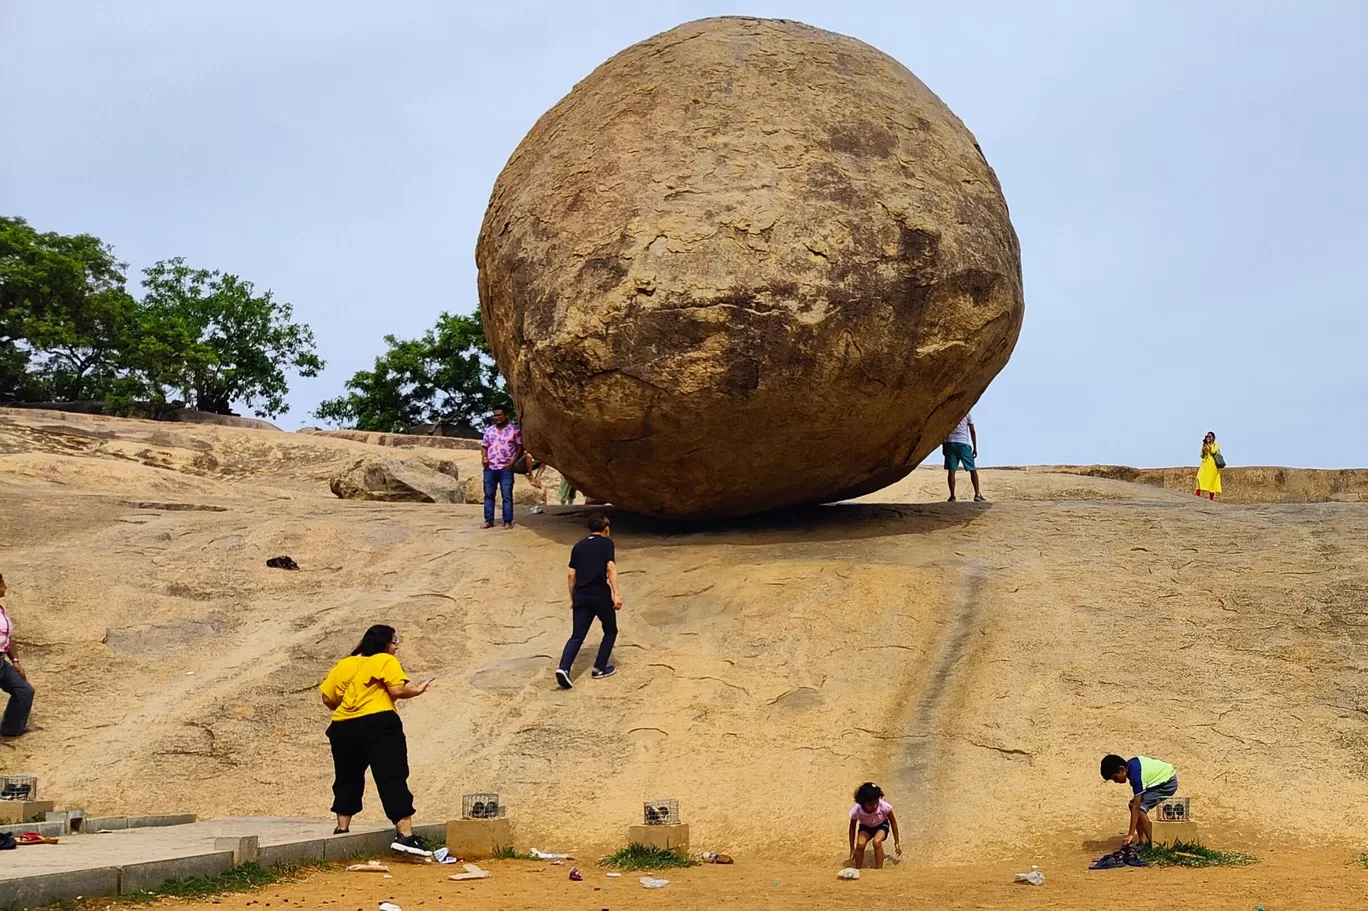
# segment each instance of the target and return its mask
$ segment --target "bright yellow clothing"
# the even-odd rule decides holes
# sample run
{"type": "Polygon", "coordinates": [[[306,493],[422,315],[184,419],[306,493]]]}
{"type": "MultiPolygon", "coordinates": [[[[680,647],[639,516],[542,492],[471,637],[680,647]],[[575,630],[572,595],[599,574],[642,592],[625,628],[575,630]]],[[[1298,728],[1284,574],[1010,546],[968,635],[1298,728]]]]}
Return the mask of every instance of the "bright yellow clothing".
{"type": "Polygon", "coordinates": [[[395,710],[395,704],[386,687],[406,683],[409,679],[395,656],[386,652],[370,656],[349,656],[336,664],[318,688],[324,697],[337,706],[332,715],[333,721],[344,721],[380,712],[395,710]]]}
{"type": "Polygon", "coordinates": [[[1209,453],[1203,456],[1202,461],[1197,473],[1197,487],[1199,491],[1218,494],[1222,492],[1220,472],[1216,465],[1212,453],[1219,452],[1219,445],[1213,444],[1209,453]]]}

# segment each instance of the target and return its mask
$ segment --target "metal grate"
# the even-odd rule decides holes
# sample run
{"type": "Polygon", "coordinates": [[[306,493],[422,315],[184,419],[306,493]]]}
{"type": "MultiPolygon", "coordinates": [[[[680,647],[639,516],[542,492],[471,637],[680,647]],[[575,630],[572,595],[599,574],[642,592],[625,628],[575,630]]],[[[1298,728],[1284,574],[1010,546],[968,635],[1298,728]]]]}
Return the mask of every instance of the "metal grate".
{"type": "Polygon", "coordinates": [[[667,825],[682,823],[679,808],[679,803],[677,799],[657,799],[644,802],[643,817],[645,825],[667,825]]]}
{"type": "Polygon", "coordinates": [[[37,780],[36,776],[22,775],[0,775],[0,800],[19,801],[32,801],[37,800],[38,791],[37,780]]]}
{"type": "Polygon", "coordinates": [[[1165,799],[1158,803],[1151,812],[1151,818],[1164,822],[1183,822],[1191,819],[1190,797],[1175,797],[1165,799]]]}
{"type": "Polygon", "coordinates": [[[495,793],[477,793],[463,795],[462,818],[467,819],[493,819],[505,817],[505,809],[499,802],[499,795],[495,793]]]}

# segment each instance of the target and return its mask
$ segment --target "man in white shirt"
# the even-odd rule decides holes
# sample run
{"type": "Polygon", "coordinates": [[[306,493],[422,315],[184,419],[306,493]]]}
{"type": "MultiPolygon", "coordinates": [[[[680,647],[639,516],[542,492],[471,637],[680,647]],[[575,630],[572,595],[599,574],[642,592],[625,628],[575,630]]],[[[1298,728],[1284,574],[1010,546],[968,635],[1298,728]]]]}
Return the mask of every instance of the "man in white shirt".
{"type": "Polygon", "coordinates": [[[942,448],[949,490],[948,502],[956,502],[956,468],[962,466],[969,471],[974,491],[974,502],[984,502],[986,498],[981,493],[979,475],[976,467],[977,447],[976,429],[970,413],[965,415],[945,441],[942,448]]]}

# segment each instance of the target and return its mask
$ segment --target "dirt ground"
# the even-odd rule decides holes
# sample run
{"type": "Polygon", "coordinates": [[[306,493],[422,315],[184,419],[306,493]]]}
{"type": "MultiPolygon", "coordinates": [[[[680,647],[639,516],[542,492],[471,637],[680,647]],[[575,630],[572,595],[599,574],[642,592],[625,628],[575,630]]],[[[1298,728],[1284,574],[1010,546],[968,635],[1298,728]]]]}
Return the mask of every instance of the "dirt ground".
{"type": "Polygon", "coordinates": [[[1256,865],[1239,868],[1086,870],[1087,857],[1036,860],[1048,877],[1043,887],[1013,884],[1013,873],[1029,870],[1029,864],[997,863],[947,867],[920,867],[907,863],[881,871],[866,871],[858,882],[837,881],[834,868],[759,861],[660,872],[671,883],[660,891],[642,888],[633,872],[611,880],[604,871],[586,864],[584,883],[568,881],[568,867],[517,861],[481,863],[494,877],[473,883],[453,883],[445,878],[453,868],[391,864],[393,880],[373,874],[319,873],[254,894],[221,896],[216,902],[173,903],[195,911],[280,911],[375,911],[379,902],[390,901],[407,911],[478,907],[483,911],[606,909],[711,909],[735,905],[753,911],[811,909],[863,911],[871,906],[916,909],[1050,909],[1054,911],[1094,911],[1132,907],[1234,911],[1309,909],[1320,911],[1359,911],[1368,905],[1368,873],[1347,853],[1327,851],[1268,854],[1256,865]]]}

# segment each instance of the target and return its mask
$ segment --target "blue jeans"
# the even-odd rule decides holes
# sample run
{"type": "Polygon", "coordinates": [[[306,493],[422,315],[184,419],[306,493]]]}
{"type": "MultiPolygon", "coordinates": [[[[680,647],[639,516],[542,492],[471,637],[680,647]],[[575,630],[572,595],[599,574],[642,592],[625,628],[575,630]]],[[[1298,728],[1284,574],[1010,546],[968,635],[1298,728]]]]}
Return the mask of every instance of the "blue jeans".
{"type": "Polygon", "coordinates": [[[483,475],[484,505],[484,519],[487,524],[493,524],[495,513],[495,494],[497,489],[502,497],[502,519],[505,524],[513,524],[513,497],[514,473],[512,467],[501,469],[485,468],[483,475]]]}
{"type": "Polygon", "coordinates": [[[14,737],[22,735],[27,728],[27,722],[34,699],[35,689],[19,673],[8,660],[0,657],[0,690],[9,694],[9,699],[3,715],[3,722],[0,722],[0,735],[14,737]]]}

